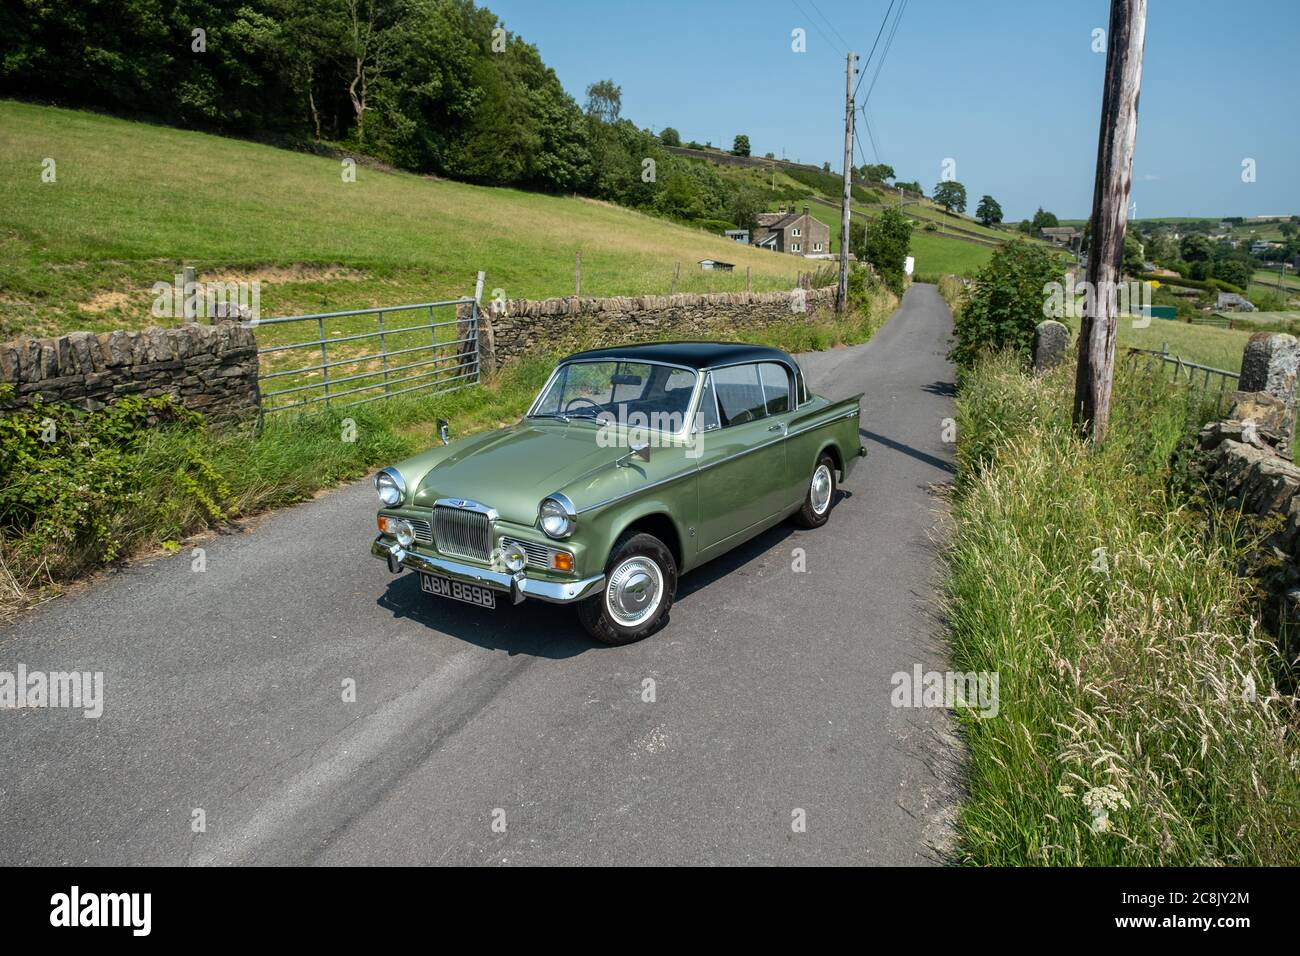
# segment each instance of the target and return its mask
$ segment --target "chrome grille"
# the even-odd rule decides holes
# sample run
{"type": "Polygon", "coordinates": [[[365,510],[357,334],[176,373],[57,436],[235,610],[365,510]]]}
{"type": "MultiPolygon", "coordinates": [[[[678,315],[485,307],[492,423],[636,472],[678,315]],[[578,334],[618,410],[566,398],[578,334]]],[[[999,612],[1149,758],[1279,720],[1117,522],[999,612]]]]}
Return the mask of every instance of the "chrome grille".
{"type": "Polygon", "coordinates": [[[433,510],[433,528],[436,547],[441,553],[483,561],[489,561],[491,550],[491,520],[485,512],[438,505],[433,510]]]}
{"type": "Polygon", "coordinates": [[[512,546],[517,547],[525,554],[528,566],[550,569],[553,550],[546,546],[509,537],[503,537],[501,541],[503,548],[512,546]]]}
{"type": "Polygon", "coordinates": [[[431,523],[422,519],[410,518],[406,519],[413,529],[413,535],[415,540],[422,544],[429,545],[433,545],[433,535],[431,523]]]}

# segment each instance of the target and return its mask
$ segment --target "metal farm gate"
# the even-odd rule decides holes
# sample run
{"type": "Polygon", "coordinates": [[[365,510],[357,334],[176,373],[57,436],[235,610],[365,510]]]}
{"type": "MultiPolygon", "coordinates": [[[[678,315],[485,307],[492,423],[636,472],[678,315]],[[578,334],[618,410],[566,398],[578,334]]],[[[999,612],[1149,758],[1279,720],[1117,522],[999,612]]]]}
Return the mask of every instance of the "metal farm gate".
{"type": "Polygon", "coordinates": [[[262,412],[268,414],[319,403],[359,404],[424,389],[444,394],[479,382],[480,369],[478,343],[479,306],[475,299],[466,298],[409,305],[256,320],[262,412]]]}

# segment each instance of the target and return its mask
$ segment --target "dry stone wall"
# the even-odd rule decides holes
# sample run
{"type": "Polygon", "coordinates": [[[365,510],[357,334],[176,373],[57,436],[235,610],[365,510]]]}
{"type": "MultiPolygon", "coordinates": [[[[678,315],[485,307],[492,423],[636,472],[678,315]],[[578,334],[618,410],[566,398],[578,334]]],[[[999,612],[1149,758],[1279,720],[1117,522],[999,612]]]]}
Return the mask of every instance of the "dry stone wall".
{"type": "Polygon", "coordinates": [[[38,396],[47,403],[65,403],[93,411],[129,393],[146,397],[168,395],[214,420],[227,421],[255,416],[258,409],[258,371],[257,348],[253,330],[232,321],[209,326],[189,322],[177,327],[101,333],[77,332],[55,338],[16,340],[0,344],[0,382],[14,386],[6,405],[28,405],[38,396]]]}
{"type": "MultiPolygon", "coordinates": [[[[729,338],[744,330],[767,327],[801,316],[810,321],[833,310],[835,289],[826,288],[785,292],[654,295],[603,298],[561,298],[541,300],[509,300],[484,303],[479,331],[481,355],[488,369],[535,351],[569,351],[662,339],[729,338]]],[[[467,319],[466,307],[461,307],[460,319],[467,319]]]]}

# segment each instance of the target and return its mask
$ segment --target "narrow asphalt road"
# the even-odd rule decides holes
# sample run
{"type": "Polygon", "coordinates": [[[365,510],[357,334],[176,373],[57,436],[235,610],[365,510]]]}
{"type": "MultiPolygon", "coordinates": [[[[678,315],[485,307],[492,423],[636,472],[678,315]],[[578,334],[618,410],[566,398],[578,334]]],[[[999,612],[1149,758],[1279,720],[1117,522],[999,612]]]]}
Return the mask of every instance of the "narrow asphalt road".
{"type": "Polygon", "coordinates": [[[866,345],[800,357],[814,389],[834,399],[862,391],[862,435],[871,454],[845,486],[827,527],[807,533],[784,524],[684,579],[667,628],[639,645],[605,649],[590,642],[567,609],[531,602],[490,612],[422,596],[413,574],[395,578],[368,553],[376,504],[366,481],[267,518],[252,532],[217,536],[205,543],[206,571],[195,573],[190,551],[133,567],[27,616],[0,634],[0,671],[103,671],[106,684],[101,719],[66,710],[0,710],[0,864],[426,863],[431,864],[913,864],[940,860],[953,807],[955,752],[944,712],[891,707],[891,674],[944,666],[936,597],[942,501],[932,490],[952,478],[951,447],[942,441],[943,420],[953,414],[949,313],[933,286],[917,285],[877,337],[866,345]],[[806,572],[796,572],[796,548],[804,550],[806,572]],[[643,700],[646,679],[654,679],[654,701],[643,700]]]}

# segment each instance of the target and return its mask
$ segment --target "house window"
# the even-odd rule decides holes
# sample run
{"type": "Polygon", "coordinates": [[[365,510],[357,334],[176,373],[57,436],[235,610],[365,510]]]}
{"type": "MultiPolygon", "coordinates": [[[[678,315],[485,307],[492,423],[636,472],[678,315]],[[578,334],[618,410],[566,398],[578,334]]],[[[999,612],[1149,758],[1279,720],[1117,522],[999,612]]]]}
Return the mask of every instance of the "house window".
{"type": "Polygon", "coordinates": [[[797,228],[793,228],[791,232],[792,236],[797,237],[801,236],[801,229],[797,228]]]}
{"type": "Polygon", "coordinates": [[[814,252],[821,252],[823,249],[823,244],[820,242],[816,242],[814,248],[814,252]]]}
{"type": "Polygon", "coordinates": [[[792,244],[792,251],[797,253],[801,251],[801,245],[797,242],[792,244]]]}

